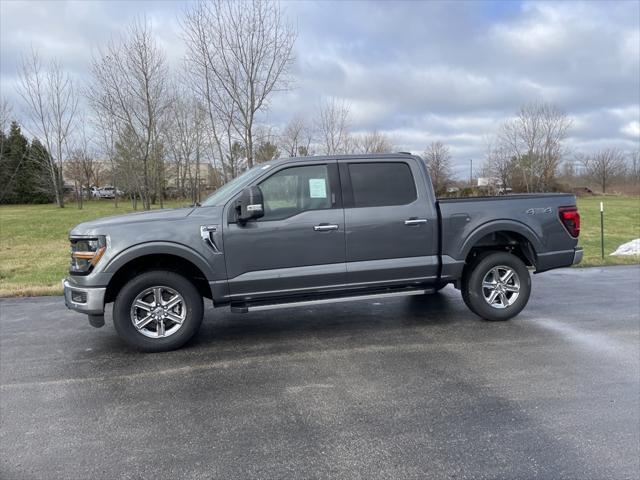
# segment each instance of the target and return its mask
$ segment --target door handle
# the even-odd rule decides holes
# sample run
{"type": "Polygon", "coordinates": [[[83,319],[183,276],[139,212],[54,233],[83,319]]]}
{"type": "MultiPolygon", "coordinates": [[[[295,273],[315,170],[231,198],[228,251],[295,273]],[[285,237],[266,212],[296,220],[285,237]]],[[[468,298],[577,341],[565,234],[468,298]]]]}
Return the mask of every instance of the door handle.
{"type": "Polygon", "coordinates": [[[338,230],[339,226],[334,224],[320,224],[313,227],[314,231],[318,231],[321,232],[325,231],[338,230]]]}
{"type": "Polygon", "coordinates": [[[422,219],[412,218],[404,221],[404,224],[408,226],[416,226],[427,223],[427,219],[422,219]]]}

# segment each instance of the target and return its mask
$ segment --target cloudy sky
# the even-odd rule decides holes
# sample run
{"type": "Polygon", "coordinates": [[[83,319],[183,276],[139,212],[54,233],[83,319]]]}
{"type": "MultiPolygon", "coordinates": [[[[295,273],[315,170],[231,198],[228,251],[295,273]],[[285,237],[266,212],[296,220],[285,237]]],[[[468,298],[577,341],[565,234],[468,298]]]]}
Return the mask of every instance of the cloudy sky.
{"type": "MultiPolygon", "coordinates": [[[[640,1],[617,2],[418,2],[359,1],[355,2],[286,2],[282,5],[298,30],[295,67],[296,89],[273,98],[265,120],[279,126],[295,115],[311,116],[324,96],[339,97],[351,105],[353,131],[378,129],[389,134],[397,148],[420,153],[428,143],[437,139],[450,144],[459,175],[464,175],[470,159],[482,161],[488,140],[502,121],[513,114],[522,103],[539,99],[556,103],[574,120],[567,146],[574,151],[588,152],[603,147],[638,148],[640,140],[640,1]]],[[[183,53],[178,20],[186,3],[178,1],[48,1],[44,2],[0,0],[0,79],[1,95],[14,103],[14,111],[20,116],[20,100],[14,92],[20,55],[33,47],[45,58],[57,57],[80,83],[86,76],[93,51],[140,14],[152,21],[159,43],[176,69],[183,53]]]]}

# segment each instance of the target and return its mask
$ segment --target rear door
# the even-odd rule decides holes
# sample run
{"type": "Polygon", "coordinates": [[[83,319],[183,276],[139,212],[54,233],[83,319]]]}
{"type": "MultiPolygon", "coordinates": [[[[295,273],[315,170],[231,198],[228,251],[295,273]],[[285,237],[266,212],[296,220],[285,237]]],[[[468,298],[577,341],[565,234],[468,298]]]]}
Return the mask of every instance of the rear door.
{"type": "Polygon", "coordinates": [[[228,223],[225,227],[224,242],[229,289],[232,299],[245,299],[313,292],[343,284],[346,282],[344,213],[342,208],[337,163],[332,161],[286,164],[274,170],[270,176],[257,182],[263,193],[265,214],[263,218],[241,225],[235,222],[232,208],[228,208],[228,223]]]}
{"type": "Polygon", "coordinates": [[[399,284],[417,284],[432,281],[437,277],[438,269],[437,244],[437,215],[430,191],[420,167],[412,156],[400,159],[342,160],[340,164],[340,176],[343,187],[343,198],[345,210],[347,282],[353,286],[379,286],[399,284]]]}

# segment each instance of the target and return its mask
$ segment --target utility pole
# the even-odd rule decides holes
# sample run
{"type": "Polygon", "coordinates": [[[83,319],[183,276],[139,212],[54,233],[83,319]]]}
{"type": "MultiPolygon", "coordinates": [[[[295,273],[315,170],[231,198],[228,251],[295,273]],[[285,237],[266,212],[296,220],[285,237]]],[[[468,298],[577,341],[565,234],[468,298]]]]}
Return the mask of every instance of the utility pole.
{"type": "Polygon", "coordinates": [[[474,160],[470,159],[470,165],[469,182],[470,186],[474,186],[472,185],[473,175],[473,161],[474,160]]]}

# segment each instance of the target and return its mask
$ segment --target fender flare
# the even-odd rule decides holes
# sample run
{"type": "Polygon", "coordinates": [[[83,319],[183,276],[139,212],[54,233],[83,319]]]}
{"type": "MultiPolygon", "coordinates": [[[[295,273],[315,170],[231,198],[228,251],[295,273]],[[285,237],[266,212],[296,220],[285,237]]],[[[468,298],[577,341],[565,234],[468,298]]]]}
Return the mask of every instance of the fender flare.
{"type": "Polygon", "coordinates": [[[471,250],[480,239],[489,234],[497,232],[511,232],[519,234],[528,240],[533,248],[535,256],[542,253],[546,250],[538,235],[528,226],[520,222],[505,219],[492,221],[479,226],[470,234],[464,242],[461,249],[462,257],[466,259],[471,250]]]}
{"type": "Polygon", "coordinates": [[[104,272],[114,274],[129,262],[146,255],[161,255],[163,254],[176,256],[188,261],[196,266],[204,274],[208,281],[214,280],[214,273],[211,267],[205,258],[199,253],[191,248],[179,243],[157,241],[139,244],[132,246],[121,252],[109,261],[105,267],[104,272]]]}

